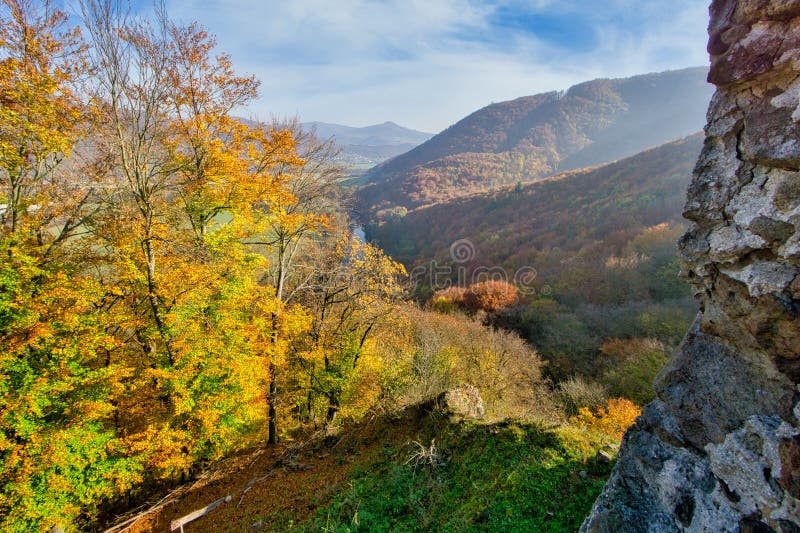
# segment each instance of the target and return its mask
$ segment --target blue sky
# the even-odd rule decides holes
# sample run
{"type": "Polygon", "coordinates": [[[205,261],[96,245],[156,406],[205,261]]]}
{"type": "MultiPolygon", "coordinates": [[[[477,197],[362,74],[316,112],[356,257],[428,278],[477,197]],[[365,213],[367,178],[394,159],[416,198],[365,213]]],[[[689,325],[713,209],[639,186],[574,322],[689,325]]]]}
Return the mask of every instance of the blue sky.
{"type": "MultiPolygon", "coordinates": [[[[265,119],[298,115],[303,122],[315,120],[361,126],[391,120],[405,126],[432,132],[440,131],[471,112],[490,103],[555,89],[565,89],[572,84],[599,77],[617,77],[706,64],[707,0],[261,0],[165,0],[171,17],[183,22],[198,21],[219,38],[219,48],[231,54],[238,69],[258,76],[262,80],[261,98],[242,113],[265,119]]],[[[135,9],[147,12],[152,4],[149,0],[135,0],[135,9]]]]}

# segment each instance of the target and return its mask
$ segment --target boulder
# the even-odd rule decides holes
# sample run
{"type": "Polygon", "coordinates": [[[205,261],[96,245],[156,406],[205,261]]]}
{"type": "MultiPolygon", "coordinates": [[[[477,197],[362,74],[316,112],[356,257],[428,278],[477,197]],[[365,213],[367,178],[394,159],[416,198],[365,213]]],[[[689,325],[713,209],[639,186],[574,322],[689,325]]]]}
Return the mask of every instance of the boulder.
{"type": "Polygon", "coordinates": [[[472,385],[466,384],[449,390],[439,395],[435,403],[438,411],[468,419],[483,419],[485,415],[485,410],[484,403],[477,388],[472,385]]]}

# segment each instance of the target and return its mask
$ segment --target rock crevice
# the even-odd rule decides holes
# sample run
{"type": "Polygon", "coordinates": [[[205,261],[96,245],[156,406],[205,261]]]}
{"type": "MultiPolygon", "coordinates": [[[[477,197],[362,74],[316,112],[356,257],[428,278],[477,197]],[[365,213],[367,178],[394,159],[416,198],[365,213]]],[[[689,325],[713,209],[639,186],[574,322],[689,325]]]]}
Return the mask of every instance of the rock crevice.
{"type": "Polygon", "coordinates": [[[712,60],[709,81],[718,87],[708,110],[705,145],[697,163],[683,215],[692,223],[679,244],[683,275],[691,283],[702,310],[678,351],[656,381],[656,398],[625,437],[614,472],[581,531],[759,531],[800,532],[800,265],[800,0],[715,0],[711,3],[708,50],[712,60]]]}

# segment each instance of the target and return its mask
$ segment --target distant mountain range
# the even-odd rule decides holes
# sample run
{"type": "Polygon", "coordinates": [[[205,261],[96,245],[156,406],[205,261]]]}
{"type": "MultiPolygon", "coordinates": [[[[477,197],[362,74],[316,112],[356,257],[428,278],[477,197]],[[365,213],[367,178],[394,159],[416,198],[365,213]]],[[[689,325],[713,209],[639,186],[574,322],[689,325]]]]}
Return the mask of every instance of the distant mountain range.
{"type": "Polygon", "coordinates": [[[325,139],[333,138],[341,149],[340,161],[353,170],[365,169],[408,151],[431,138],[433,134],[405,128],[393,122],[385,122],[380,124],[363,127],[352,127],[343,125],[320,122],[308,122],[300,124],[304,130],[314,130],[318,137],[325,139]]]}
{"type": "Polygon", "coordinates": [[[370,170],[365,177],[367,184],[360,192],[361,210],[367,213],[389,213],[412,209],[511,184],[531,182],[559,172],[606,163],[699,131],[705,122],[705,114],[713,87],[706,83],[707,68],[702,67],[617,79],[601,79],[579,84],[564,92],[554,91],[490,105],[473,113],[421,145],[370,170]]]}
{"type": "Polygon", "coordinates": [[[318,136],[322,138],[334,137],[339,144],[377,147],[382,146],[392,146],[408,144],[417,145],[422,143],[434,136],[432,134],[405,128],[393,122],[388,121],[380,124],[363,127],[354,127],[321,122],[307,122],[300,125],[306,130],[315,129],[318,136]]]}

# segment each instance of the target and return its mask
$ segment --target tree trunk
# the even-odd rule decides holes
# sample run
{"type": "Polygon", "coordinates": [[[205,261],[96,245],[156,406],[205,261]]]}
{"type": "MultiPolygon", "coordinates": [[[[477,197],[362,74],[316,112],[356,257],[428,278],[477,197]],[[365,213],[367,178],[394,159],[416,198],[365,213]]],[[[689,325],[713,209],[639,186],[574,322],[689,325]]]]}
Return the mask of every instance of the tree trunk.
{"type": "Polygon", "coordinates": [[[268,408],[268,444],[277,444],[278,440],[277,435],[277,428],[275,403],[277,391],[276,375],[276,370],[275,365],[270,364],[270,374],[269,391],[267,396],[268,408]]]}
{"type": "Polygon", "coordinates": [[[148,299],[157,329],[162,340],[168,357],[170,367],[174,366],[175,360],[171,342],[167,328],[161,312],[161,303],[157,294],[156,273],[156,263],[155,252],[152,241],[152,237],[149,228],[144,243],[146,257],[147,269],[148,299]]]}
{"type": "Polygon", "coordinates": [[[326,417],[326,423],[329,424],[332,422],[335,416],[338,411],[340,404],[338,396],[334,395],[329,395],[329,403],[327,412],[326,417]]]}

